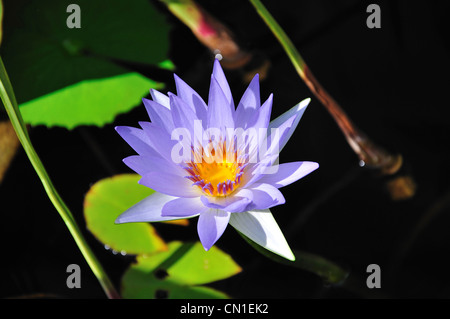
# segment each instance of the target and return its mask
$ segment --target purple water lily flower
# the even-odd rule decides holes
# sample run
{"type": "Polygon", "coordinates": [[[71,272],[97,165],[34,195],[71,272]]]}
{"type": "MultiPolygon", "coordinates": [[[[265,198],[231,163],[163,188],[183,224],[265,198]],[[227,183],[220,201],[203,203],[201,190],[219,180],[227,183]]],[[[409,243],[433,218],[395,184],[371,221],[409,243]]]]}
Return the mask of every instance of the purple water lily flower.
{"type": "Polygon", "coordinates": [[[259,245],[290,260],[296,260],[269,208],[286,202],[279,189],[296,181],[318,168],[318,163],[304,161],[278,164],[279,153],[292,135],[310,100],[306,99],[271,122],[272,94],[261,106],[258,74],[252,80],[236,108],[227,80],[218,60],[215,60],[211,80],[208,104],[185,82],[175,75],[177,95],[171,93],[167,96],[155,90],[151,90],[152,100],[142,99],[152,122],[140,122],[141,129],[123,126],[116,127],[117,132],[138,154],[124,159],[124,163],[141,176],[139,183],[157,191],[130,208],[117,218],[116,223],[165,221],[199,216],[197,227],[200,240],[205,250],[209,250],[222,235],[228,224],[259,245]]]}

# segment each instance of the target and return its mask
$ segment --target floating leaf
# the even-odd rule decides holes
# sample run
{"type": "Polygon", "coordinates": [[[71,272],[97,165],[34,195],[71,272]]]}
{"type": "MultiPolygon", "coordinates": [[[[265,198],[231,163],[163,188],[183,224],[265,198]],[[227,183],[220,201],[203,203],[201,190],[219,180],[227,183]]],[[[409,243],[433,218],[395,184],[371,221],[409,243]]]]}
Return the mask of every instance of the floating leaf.
{"type": "Polygon", "coordinates": [[[230,298],[226,294],[212,288],[203,286],[188,286],[167,280],[159,280],[149,274],[149,272],[142,270],[133,269],[127,273],[123,283],[122,297],[129,299],[212,299],[225,299],[230,298]]]}
{"type": "MultiPolygon", "coordinates": [[[[15,89],[18,101],[21,106],[26,102],[47,95],[43,100],[25,106],[38,108],[31,117],[28,110],[25,119],[32,124],[59,125],[70,128],[75,125],[86,124],[102,125],[109,122],[119,113],[130,109],[139,104],[139,98],[147,94],[149,89],[162,87],[140,75],[139,85],[131,94],[125,80],[132,71],[123,66],[127,61],[144,64],[170,66],[167,60],[169,26],[151,4],[145,0],[122,1],[118,0],[81,0],[77,1],[81,11],[81,28],[69,28],[65,22],[71,13],[66,13],[67,7],[74,1],[66,0],[55,1],[49,0],[16,0],[6,3],[4,30],[6,37],[1,49],[1,53],[15,89]],[[54,98],[48,94],[63,89],[64,103],[60,103],[62,94],[54,98]],[[83,113],[84,117],[79,114],[76,121],[71,121],[70,116],[65,113],[69,110],[78,114],[83,113]],[[80,89],[82,85],[84,96],[79,97],[80,89]],[[127,93],[134,98],[128,99],[123,98],[127,93]],[[98,119],[94,122],[90,121],[91,115],[98,119]],[[101,82],[103,89],[96,91],[101,82]],[[124,74],[125,78],[117,77],[124,74]],[[39,110],[45,105],[45,110],[39,110]],[[115,85],[108,86],[109,82],[115,85]]],[[[133,73],[134,81],[138,81],[137,75],[133,73]]]]}
{"type": "Polygon", "coordinates": [[[153,193],[154,191],[137,183],[141,176],[134,174],[124,174],[101,180],[91,187],[85,198],[84,205],[84,214],[88,228],[101,242],[117,251],[124,251],[129,254],[150,254],[168,249],[165,242],[158,236],[153,226],[147,223],[134,223],[119,225],[114,223],[115,219],[128,208],[135,204],[142,199],[153,193]]]}
{"type": "Polygon", "coordinates": [[[140,103],[141,98],[147,94],[149,88],[157,88],[161,86],[137,73],[128,73],[102,79],[88,80],[77,83],[25,103],[20,106],[21,112],[25,122],[32,125],[62,126],[71,129],[79,125],[93,125],[102,126],[103,124],[112,122],[117,114],[126,112],[140,103]]]}
{"type": "Polygon", "coordinates": [[[160,292],[165,292],[168,298],[224,298],[226,295],[206,287],[191,286],[209,283],[230,277],[240,272],[241,268],[234,262],[230,256],[214,246],[207,253],[199,242],[193,243],[183,243],[175,241],[168,244],[170,250],[149,256],[137,256],[137,263],[132,265],[126,272],[122,280],[123,296],[129,298],[154,298],[160,292]]]}

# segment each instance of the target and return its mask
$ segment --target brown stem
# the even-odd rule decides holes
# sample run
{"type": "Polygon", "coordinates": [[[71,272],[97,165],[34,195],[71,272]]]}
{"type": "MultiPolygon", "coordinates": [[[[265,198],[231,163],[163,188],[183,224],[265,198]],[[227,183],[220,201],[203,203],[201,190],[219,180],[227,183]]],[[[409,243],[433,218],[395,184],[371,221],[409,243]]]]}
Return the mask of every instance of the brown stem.
{"type": "Polygon", "coordinates": [[[335,120],[346,138],[349,144],[362,161],[360,165],[366,165],[370,167],[377,168],[381,170],[383,174],[394,174],[401,167],[402,161],[401,155],[390,155],[387,151],[371,142],[363,132],[359,130],[356,126],[350,119],[339,104],[333,99],[317,80],[307,65],[304,64],[303,80],[311,91],[325,107],[335,120]]]}

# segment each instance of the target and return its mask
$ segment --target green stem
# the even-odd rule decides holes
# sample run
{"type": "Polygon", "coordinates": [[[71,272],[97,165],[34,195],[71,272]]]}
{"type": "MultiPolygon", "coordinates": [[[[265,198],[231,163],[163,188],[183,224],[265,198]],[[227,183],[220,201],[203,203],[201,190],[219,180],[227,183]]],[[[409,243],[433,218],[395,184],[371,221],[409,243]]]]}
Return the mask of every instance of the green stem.
{"type": "Polygon", "coordinates": [[[302,57],[299,53],[290,39],[284,31],[270,13],[265,7],[259,0],[250,0],[250,1],[266,24],[278,40],[289,57],[299,75],[300,75],[303,79],[305,75],[304,71],[305,67],[305,63],[302,57]]]}
{"type": "MultiPolygon", "coordinates": [[[[381,147],[372,142],[364,133],[357,128],[338,103],[324,88],[315,77],[292,42],[277,22],[270,13],[259,0],[249,0],[255,8],[257,12],[261,17],[285,50],[297,72],[310,90],[323,105],[335,120],[346,138],[350,146],[360,159],[360,165],[364,165],[374,168],[379,169],[383,175],[393,175],[399,171],[403,164],[403,160],[400,154],[391,154],[381,147]]],[[[411,178],[411,182],[405,182],[402,178],[399,182],[390,184],[389,191],[393,199],[405,199],[413,196],[415,192],[415,184],[411,178]]]]}
{"type": "Polygon", "coordinates": [[[30,161],[41,181],[48,196],[69,230],[77,245],[92,271],[99,281],[108,298],[113,299],[120,298],[112,283],[87,243],[80,230],[73,216],[53,185],[44,167],[31,142],[24,122],[21,116],[17,102],[8,76],[0,56],[0,96],[11,122],[22,145],[30,161]]]}

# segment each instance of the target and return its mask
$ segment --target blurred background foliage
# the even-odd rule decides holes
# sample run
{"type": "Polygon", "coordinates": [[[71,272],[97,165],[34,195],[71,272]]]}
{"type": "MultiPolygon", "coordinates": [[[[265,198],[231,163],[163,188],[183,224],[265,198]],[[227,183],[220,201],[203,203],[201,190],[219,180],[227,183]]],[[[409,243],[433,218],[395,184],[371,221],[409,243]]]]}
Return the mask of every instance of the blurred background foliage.
{"type": "MultiPolygon", "coordinates": [[[[148,118],[140,101],[151,87],[174,92],[172,69],[203,96],[207,97],[213,55],[160,1],[49,1],[4,0],[1,52],[34,144],[56,186],[84,229],[89,242],[124,297],[251,297],[255,298],[414,297],[449,298],[450,280],[444,275],[450,264],[450,211],[449,162],[450,128],[446,111],[450,44],[446,23],[450,5],[443,1],[377,1],[382,11],[382,29],[367,29],[366,24],[368,1],[263,1],[291,38],[319,80],[342,105],[357,125],[376,141],[390,149],[402,153],[407,163],[405,170],[414,176],[418,187],[415,196],[405,201],[392,201],[385,189],[386,180],[369,170],[358,167],[358,161],[330,116],[314,97],[292,139],[281,154],[281,162],[312,160],[320,163],[320,170],[283,190],[287,203],[272,210],[293,249],[312,253],[332,261],[351,274],[341,286],[324,283],[322,276],[267,259],[249,245],[234,231],[227,231],[209,255],[198,249],[195,219],[185,224],[121,225],[121,230],[101,228],[125,207],[151,191],[133,183],[137,179],[121,161],[131,150],[112,129],[116,125],[134,125],[148,118]],[[365,284],[367,266],[373,263],[380,265],[382,272],[382,289],[370,290],[365,284]],[[81,11],[81,29],[66,28],[67,6],[73,2],[79,4],[81,11]],[[227,265],[218,273],[212,273],[217,263],[227,265]],[[137,285],[150,276],[149,285],[137,285]],[[193,265],[188,272],[179,271],[187,265],[193,265]],[[203,278],[191,277],[199,272],[206,274],[203,278]]],[[[19,150],[11,162],[18,145],[4,112],[0,111],[0,182],[2,259],[0,297],[48,293],[64,297],[104,297],[100,287],[47,198],[24,153],[19,150]],[[73,262],[82,267],[82,288],[71,290],[66,287],[66,266],[73,262]]],[[[244,93],[248,73],[269,61],[261,87],[262,100],[274,92],[273,119],[311,94],[295,72],[282,49],[249,3],[242,1],[198,0],[199,4],[232,30],[242,48],[253,54],[254,59],[244,67],[225,70],[236,101],[244,93]]]]}

